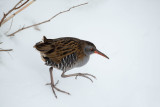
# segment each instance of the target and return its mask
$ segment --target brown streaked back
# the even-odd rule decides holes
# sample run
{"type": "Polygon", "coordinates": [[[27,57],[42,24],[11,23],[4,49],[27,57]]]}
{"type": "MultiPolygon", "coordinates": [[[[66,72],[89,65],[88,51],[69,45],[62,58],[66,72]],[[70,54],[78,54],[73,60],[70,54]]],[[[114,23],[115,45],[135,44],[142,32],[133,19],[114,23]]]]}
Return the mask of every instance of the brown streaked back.
{"type": "MultiPolygon", "coordinates": [[[[45,36],[43,39],[43,42],[38,42],[34,47],[41,53],[42,57],[46,57],[50,59],[52,61],[58,64],[63,58],[74,53],[77,55],[77,58],[83,57],[84,55],[83,51],[82,42],[81,40],[76,38],[68,37],[53,39],[47,39],[45,36]]],[[[45,62],[45,59],[44,60],[45,62]]]]}

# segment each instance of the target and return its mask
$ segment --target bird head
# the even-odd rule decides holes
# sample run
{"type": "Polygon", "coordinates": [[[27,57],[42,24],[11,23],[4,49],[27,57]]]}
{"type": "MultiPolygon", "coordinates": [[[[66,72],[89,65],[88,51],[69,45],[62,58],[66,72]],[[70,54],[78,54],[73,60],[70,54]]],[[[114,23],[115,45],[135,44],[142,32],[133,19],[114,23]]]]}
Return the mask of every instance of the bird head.
{"type": "Polygon", "coordinates": [[[85,41],[84,49],[84,53],[87,55],[90,55],[94,53],[98,54],[108,59],[110,58],[103,53],[98,50],[94,44],[88,41],[85,41]]]}

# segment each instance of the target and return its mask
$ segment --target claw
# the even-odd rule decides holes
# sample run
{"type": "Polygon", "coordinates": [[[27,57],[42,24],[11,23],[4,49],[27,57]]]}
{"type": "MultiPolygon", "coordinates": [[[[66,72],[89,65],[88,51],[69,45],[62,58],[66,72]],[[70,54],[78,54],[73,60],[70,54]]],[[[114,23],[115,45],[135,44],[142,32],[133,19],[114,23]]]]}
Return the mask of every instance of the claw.
{"type": "Polygon", "coordinates": [[[69,95],[71,94],[58,88],[55,86],[59,83],[59,79],[55,84],[49,83],[45,84],[47,85],[51,85],[52,90],[56,98],[57,98],[57,96],[55,92],[56,89],[58,91],[69,95]],[[55,90],[54,90],[54,89],[55,89],[55,90]]]}
{"type": "Polygon", "coordinates": [[[47,85],[51,85],[51,86],[53,93],[57,99],[57,96],[55,92],[55,90],[56,90],[63,93],[70,95],[71,94],[56,87],[57,83],[58,85],[59,80],[58,80],[55,85],[54,85],[50,83],[45,84],[47,85]]]}
{"type": "Polygon", "coordinates": [[[55,86],[51,84],[52,89],[54,96],[55,94],[55,96],[57,100],[57,96],[54,90],[54,88],[55,86]]]}
{"type": "Polygon", "coordinates": [[[93,83],[93,80],[89,77],[88,76],[90,76],[93,77],[95,79],[97,78],[93,75],[86,73],[83,74],[83,73],[79,73],[75,77],[76,80],[78,76],[81,76],[87,78],[88,79],[93,83]],[[88,76],[87,75],[88,75],[88,76]]]}

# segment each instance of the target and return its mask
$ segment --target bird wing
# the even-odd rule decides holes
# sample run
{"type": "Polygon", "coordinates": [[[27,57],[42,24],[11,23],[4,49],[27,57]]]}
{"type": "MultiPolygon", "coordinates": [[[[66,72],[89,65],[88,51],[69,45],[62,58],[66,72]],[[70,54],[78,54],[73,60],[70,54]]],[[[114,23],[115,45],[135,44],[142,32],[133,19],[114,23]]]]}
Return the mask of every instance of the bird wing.
{"type": "Polygon", "coordinates": [[[58,39],[51,39],[53,40],[49,39],[47,40],[44,46],[48,48],[45,48],[46,52],[45,50],[45,53],[41,54],[45,57],[46,57],[53,62],[57,64],[60,63],[63,58],[74,53],[76,53],[78,55],[82,52],[79,50],[82,50],[81,47],[79,39],[67,38],[60,38],[58,39]]]}

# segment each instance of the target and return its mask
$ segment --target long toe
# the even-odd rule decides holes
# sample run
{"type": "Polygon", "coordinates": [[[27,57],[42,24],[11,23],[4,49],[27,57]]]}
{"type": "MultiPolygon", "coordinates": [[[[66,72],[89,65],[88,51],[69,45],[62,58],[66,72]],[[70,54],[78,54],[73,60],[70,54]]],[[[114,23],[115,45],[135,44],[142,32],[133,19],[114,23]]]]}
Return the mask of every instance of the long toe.
{"type": "Polygon", "coordinates": [[[56,95],[54,89],[60,92],[70,95],[71,94],[58,88],[56,86],[58,83],[60,81],[56,81],[58,82],[54,85],[52,84],[50,84],[52,88],[53,92],[56,98],[56,95]]]}
{"type": "Polygon", "coordinates": [[[54,85],[51,84],[51,86],[53,93],[57,99],[57,96],[54,89],[54,85]]]}
{"type": "Polygon", "coordinates": [[[60,92],[70,95],[70,93],[62,90],[58,88],[55,86],[54,87],[55,89],[60,92]]]}
{"type": "Polygon", "coordinates": [[[89,77],[87,76],[90,76],[96,79],[96,77],[90,74],[86,73],[78,73],[75,78],[76,80],[78,76],[81,76],[88,79],[93,83],[93,80],[89,77]]]}
{"type": "Polygon", "coordinates": [[[81,75],[85,75],[93,77],[95,80],[96,78],[94,75],[86,73],[80,73],[81,75]]]}

